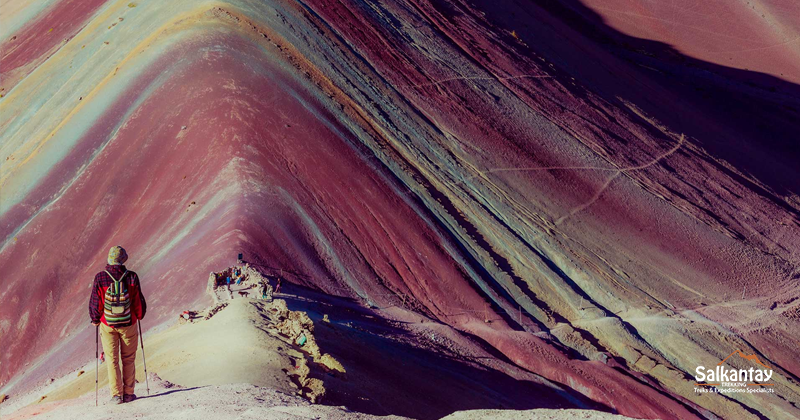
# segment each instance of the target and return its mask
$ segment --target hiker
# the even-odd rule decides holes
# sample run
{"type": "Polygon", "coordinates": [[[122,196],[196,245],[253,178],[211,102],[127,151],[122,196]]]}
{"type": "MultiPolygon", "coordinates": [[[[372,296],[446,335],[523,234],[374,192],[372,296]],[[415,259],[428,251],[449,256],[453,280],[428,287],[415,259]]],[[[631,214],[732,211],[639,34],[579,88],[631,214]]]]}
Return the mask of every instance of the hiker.
{"type": "Polygon", "coordinates": [[[139,338],[136,321],[143,319],[146,313],[146,302],[141,290],[140,281],[136,273],[127,270],[124,264],[128,257],[125,249],[119,246],[115,246],[110,249],[105,270],[96,274],[89,303],[89,313],[92,325],[99,328],[104,354],[108,354],[107,358],[109,386],[112,397],[111,404],[119,404],[135,400],[135,359],[139,338]]]}
{"type": "Polygon", "coordinates": [[[282,278],[278,276],[276,286],[274,292],[275,294],[280,293],[281,285],[282,278]]]}
{"type": "Polygon", "coordinates": [[[261,299],[264,300],[272,301],[273,297],[272,298],[273,291],[272,287],[266,279],[262,279],[260,285],[261,299]]]}

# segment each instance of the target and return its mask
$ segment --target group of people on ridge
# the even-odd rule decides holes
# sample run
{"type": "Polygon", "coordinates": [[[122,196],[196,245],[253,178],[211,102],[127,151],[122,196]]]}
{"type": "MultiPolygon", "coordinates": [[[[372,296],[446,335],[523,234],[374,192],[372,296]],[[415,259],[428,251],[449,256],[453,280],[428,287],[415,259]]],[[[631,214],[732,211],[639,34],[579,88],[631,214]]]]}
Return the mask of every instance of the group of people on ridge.
{"type": "MultiPolygon", "coordinates": [[[[274,288],[270,283],[269,279],[263,278],[258,279],[259,299],[267,300],[271,301],[273,297],[273,293],[280,293],[281,283],[281,277],[276,277],[276,284],[274,288]]],[[[241,267],[233,267],[230,272],[230,274],[225,274],[225,285],[232,298],[231,287],[232,284],[240,285],[242,282],[247,280],[241,267]]]]}
{"type": "Polygon", "coordinates": [[[244,275],[242,269],[237,267],[235,267],[231,270],[231,274],[226,276],[226,287],[230,293],[230,288],[232,282],[239,286],[244,279],[244,275]]]}

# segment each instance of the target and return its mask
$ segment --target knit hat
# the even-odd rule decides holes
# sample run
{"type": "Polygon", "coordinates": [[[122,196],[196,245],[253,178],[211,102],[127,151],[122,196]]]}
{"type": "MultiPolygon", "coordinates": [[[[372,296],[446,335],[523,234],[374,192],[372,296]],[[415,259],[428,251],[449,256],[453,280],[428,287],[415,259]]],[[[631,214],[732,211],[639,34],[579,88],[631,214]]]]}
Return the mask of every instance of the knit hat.
{"type": "Polygon", "coordinates": [[[109,265],[121,265],[125,263],[128,258],[128,256],[124,248],[120,246],[115,246],[110,249],[107,261],[109,265]]]}

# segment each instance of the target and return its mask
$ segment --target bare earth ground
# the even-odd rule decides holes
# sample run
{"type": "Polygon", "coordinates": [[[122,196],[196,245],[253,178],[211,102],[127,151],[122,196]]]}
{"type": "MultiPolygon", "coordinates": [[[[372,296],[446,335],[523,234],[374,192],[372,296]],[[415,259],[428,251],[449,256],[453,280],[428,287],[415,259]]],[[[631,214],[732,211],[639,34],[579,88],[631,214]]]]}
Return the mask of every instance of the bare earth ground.
{"type": "MultiPolygon", "coordinates": [[[[284,294],[299,314],[311,314],[316,321],[314,336],[302,348],[291,344],[291,338],[276,332],[276,308],[285,308],[285,300],[270,302],[244,298],[223,301],[216,311],[202,311],[191,322],[177,324],[145,337],[145,349],[148,362],[149,396],[146,387],[140,351],[137,355],[137,401],[119,406],[109,404],[105,365],[100,366],[99,408],[95,408],[93,391],[94,365],[84,367],[81,374],[73,373],[29,394],[7,402],[0,413],[3,418],[20,420],[29,418],[66,420],[135,418],[152,419],[371,419],[375,418],[404,419],[410,417],[374,415],[353,411],[354,401],[362,401],[361,407],[374,411],[376,406],[396,412],[395,404],[415,404],[414,397],[401,401],[407,391],[387,378],[394,375],[398,382],[407,381],[397,369],[406,370],[426,381],[416,370],[425,369],[425,365],[415,366],[414,360],[421,350],[408,348],[407,365],[387,366],[384,373],[370,378],[357,368],[344,376],[313,363],[310,346],[320,345],[319,354],[332,347],[341,355],[347,366],[360,366],[359,358],[381,359],[367,338],[354,338],[353,332],[337,331],[340,325],[350,325],[364,331],[366,324],[356,325],[359,315],[356,309],[340,302],[335,305],[317,300],[314,294],[308,297],[284,294]],[[311,377],[322,378],[330,405],[311,404],[306,393],[298,390],[298,384],[311,377]],[[315,310],[322,306],[332,310],[334,322],[323,322],[315,310]],[[342,350],[330,345],[334,341],[349,343],[353,351],[342,350]],[[350,320],[343,316],[348,312],[352,314],[350,320]],[[11,411],[11,417],[2,414],[11,411]]],[[[482,418],[513,419],[624,418],[590,410],[475,410],[454,412],[450,419],[475,419],[482,418]]],[[[433,392],[420,384],[414,384],[418,391],[447,409],[451,404],[445,391],[433,392]]],[[[497,383],[500,391],[505,383],[483,373],[474,379],[497,383]]],[[[397,350],[385,345],[385,360],[391,365],[397,350]]],[[[530,392],[531,400],[542,395],[523,386],[519,392],[530,392]]],[[[386,335],[374,327],[375,336],[386,335]]],[[[431,379],[431,390],[440,386],[431,379]]],[[[434,376],[445,376],[440,370],[434,376]]]]}
{"type": "MultiPolygon", "coordinates": [[[[313,405],[304,399],[269,388],[246,384],[234,384],[184,388],[159,380],[151,381],[151,397],[143,396],[134,402],[117,406],[108,406],[101,402],[101,406],[94,408],[94,395],[86,394],[79,398],[29,407],[14,415],[9,419],[24,419],[28,418],[69,420],[126,418],[159,419],[298,419],[316,418],[337,419],[372,419],[378,417],[352,412],[336,407],[313,405]]],[[[381,417],[391,419],[403,419],[400,417],[381,417]]],[[[104,391],[103,401],[109,399],[104,391]]]]}
{"type": "MultiPolygon", "coordinates": [[[[271,420],[276,419],[346,419],[350,420],[365,419],[407,419],[399,416],[376,416],[350,411],[344,408],[311,404],[300,398],[271,389],[247,384],[234,384],[193,388],[183,388],[158,379],[151,383],[152,397],[143,397],[132,403],[115,406],[93,407],[92,396],[87,394],[77,399],[30,408],[18,413],[9,419],[23,419],[33,417],[43,420],[50,419],[67,420],[135,418],[140,419],[200,419],[204,420],[253,419],[271,420]]],[[[624,420],[628,417],[585,410],[553,410],[543,409],[522,411],[502,410],[473,410],[454,413],[445,419],[450,420],[469,420],[486,419],[509,420],[556,420],[577,419],[624,420]]]]}

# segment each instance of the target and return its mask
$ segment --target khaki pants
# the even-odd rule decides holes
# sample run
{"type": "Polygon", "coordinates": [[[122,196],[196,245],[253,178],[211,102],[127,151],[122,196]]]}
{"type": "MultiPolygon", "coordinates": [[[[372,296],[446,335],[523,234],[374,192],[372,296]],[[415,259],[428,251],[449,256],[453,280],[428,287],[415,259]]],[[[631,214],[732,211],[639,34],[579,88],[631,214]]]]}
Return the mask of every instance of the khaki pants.
{"type": "Polygon", "coordinates": [[[101,323],[100,326],[100,334],[106,362],[108,367],[109,387],[112,396],[122,396],[126,394],[134,394],[135,380],[135,359],[139,337],[136,323],[128,327],[110,327],[101,323]]]}

